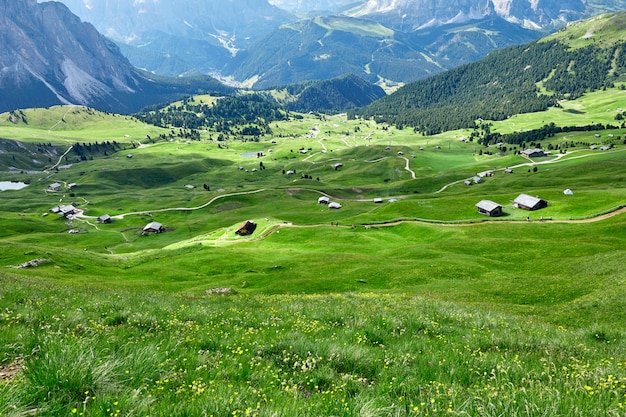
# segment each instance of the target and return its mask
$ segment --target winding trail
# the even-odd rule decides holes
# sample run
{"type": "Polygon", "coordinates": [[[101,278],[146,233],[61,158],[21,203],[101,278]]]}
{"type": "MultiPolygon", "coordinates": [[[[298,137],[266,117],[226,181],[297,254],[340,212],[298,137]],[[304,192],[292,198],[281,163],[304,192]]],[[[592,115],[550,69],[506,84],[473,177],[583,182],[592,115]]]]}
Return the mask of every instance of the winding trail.
{"type": "Polygon", "coordinates": [[[71,146],[70,146],[64,154],[60,156],[57,162],[52,166],[44,170],[44,172],[49,173],[49,171],[53,170],[54,169],[60,165],[64,157],[73,149],[73,145],[71,146]]]}
{"type": "Polygon", "coordinates": [[[48,129],[48,133],[52,133],[50,132],[57,126],[65,121],[65,117],[73,110],[77,108],[81,108],[84,106],[68,105],[68,109],[67,110],[60,120],[53,125],[53,126],[48,129]]]}
{"type": "Polygon", "coordinates": [[[122,219],[127,216],[136,215],[144,215],[153,213],[157,213],[173,211],[194,211],[202,209],[207,207],[212,204],[216,201],[220,199],[229,197],[234,196],[254,194],[267,191],[271,191],[273,189],[260,189],[244,192],[232,193],[220,195],[213,198],[206,203],[202,205],[195,207],[190,207],[168,208],[162,209],[141,211],[137,212],[133,212],[112,216],[110,216],[114,219],[122,219]]]}
{"type": "Polygon", "coordinates": [[[400,157],[400,158],[405,160],[406,162],[405,170],[409,172],[411,174],[412,178],[412,179],[416,179],[416,175],[414,171],[410,169],[410,162],[408,158],[404,157],[400,157]]]}

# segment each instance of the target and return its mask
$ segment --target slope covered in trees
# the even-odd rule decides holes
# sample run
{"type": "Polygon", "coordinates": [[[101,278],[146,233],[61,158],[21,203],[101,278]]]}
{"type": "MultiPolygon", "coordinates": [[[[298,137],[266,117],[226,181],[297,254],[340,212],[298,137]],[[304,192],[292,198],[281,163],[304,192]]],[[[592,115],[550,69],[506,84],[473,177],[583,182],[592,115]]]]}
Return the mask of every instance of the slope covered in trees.
{"type": "Polygon", "coordinates": [[[376,100],[385,96],[384,90],[380,87],[370,83],[354,75],[348,75],[330,80],[309,82],[287,87],[286,90],[290,95],[295,97],[293,100],[286,103],[286,108],[292,111],[305,112],[327,112],[331,113],[344,111],[358,107],[366,106],[376,100]]]}
{"type": "Polygon", "coordinates": [[[623,26],[618,26],[625,14],[616,14],[610,20],[612,28],[619,28],[619,32],[614,41],[588,35],[582,44],[576,47],[569,45],[575,37],[568,35],[573,29],[567,29],[558,36],[522,46],[516,46],[492,53],[486,59],[405,86],[390,96],[376,102],[356,114],[400,126],[411,126],[422,133],[429,134],[471,126],[479,119],[502,120],[515,114],[545,110],[566,98],[573,99],[587,92],[613,85],[626,71],[626,44],[620,40],[619,33],[623,33],[623,26]]]}

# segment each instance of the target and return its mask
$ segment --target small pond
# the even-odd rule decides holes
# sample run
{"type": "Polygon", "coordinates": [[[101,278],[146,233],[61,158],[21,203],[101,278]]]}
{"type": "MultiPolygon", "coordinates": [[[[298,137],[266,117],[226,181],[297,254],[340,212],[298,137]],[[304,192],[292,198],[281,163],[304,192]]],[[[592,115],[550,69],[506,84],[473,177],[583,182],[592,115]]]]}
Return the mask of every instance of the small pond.
{"type": "Polygon", "coordinates": [[[242,157],[251,158],[256,157],[260,154],[265,154],[265,151],[257,151],[255,152],[248,152],[241,154],[242,157]]]}
{"type": "Polygon", "coordinates": [[[4,181],[0,181],[0,191],[13,190],[20,190],[28,186],[29,185],[22,182],[4,181]]]}

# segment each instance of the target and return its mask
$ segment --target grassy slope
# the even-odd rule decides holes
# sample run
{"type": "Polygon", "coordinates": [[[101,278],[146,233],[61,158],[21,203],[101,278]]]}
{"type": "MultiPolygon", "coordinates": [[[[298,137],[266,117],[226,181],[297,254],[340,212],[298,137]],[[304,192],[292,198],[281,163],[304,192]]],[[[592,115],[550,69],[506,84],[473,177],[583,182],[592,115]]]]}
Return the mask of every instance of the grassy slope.
{"type": "Polygon", "coordinates": [[[76,142],[115,141],[122,143],[129,143],[133,141],[144,141],[147,135],[156,137],[161,133],[167,133],[166,130],[144,124],[130,117],[104,113],[82,107],[55,106],[47,109],[29,109],[23,110],[27,123],[25,125],[21,120],[16,124],[9,122],[9,113],[0,114],[0,137],[29,142],[50,142],[56,145],[71,144],[76,142]]]}
{"type": "MultiPolygon", "coordinates": [[[[35,269],[4,270],[1,277],[6,293],[0,300],[8,326],[2,329],[2,365],[19,364],[24,355],[30,368],[17,383],[0,386],[0,413],[12,406],[26,413],[32,405],[53,416],[82,408],[92,415],[108,415],[107,408],[118,407],[126,413],[146,414],[149,402],[161,416],[213,410],[215,414],[253,409],[257,415],[353,415],[394,411],[397,415],[446,414],[448,407],[459,414],[510,414],[526,406],[556,415],[577,410],[578,415],[617,413],[624,405],[619,386],[626,376],[622,361],[624,312],[624,215],[595,223],[577,224],[535,221],[541,216],[562,220],[592,216],[624,204],[626,175],[621,130],[597,139],[590,133],[556,137],[549,141],[616,142],[617,148],[608,152],[592,151],[580,143],[559,163],[516,168],[510,175],[499,172],[479,185],[441,187],[484,170],[528,162],[516,155],[479,155],[477,145],[458,141],[467,131],[427,137],[338,116],[321,120],[312,117],[273,125],[275,143],[229,142],[226,150],[211,142],[161,143],[134,150],[132,160],[121,154],[78,164],[59,172],[24,175],[31,185],[20,192],[3,192],[0,207],[1,266],[15,265],[36,258],[50,261],[35,269]],[[473,204],[486,197],[504,204],[507,215],[496,222],[459,227],[422,223],[367,229],[359,225],[399,219],[483,223],[473,204]],[[96,227],[94,219],[73,221],[80,234],[69,236],[66,221],[44,213],[54,205],[76,201],[90,216],[143,212],[96,227]],[[548,199],[548,208],[534,214],[511,208],[509,202],[523,191],[548,199]],[[255,219],[260,227],[253,238],[236,238],[232,232],[246,219],[255,219]],[[140,236],[141,227],[156,219],[170,230],[162,235],[140,236]],[[231,298],[206,298],[206,289],[229,286],[238,293],[231,298]],[[44,190],[51,181],[77,182],[78,188],[50,194],[44,190]],[[345,206],[337,212],[316,203],[322,190],[345,206]],[[302,372],[289,370],[311,356],[320,364],[302,372]],[[159,212],[166,207],[199,207],[220,196],[202,210],[159,212]],[[398,202],[373,204],[374,197],[397,197],[398,202]],[[30,353],[36,347],[49,353],[48,362],[30,353]],[[260,160],[242,155],[263,150],[268,155],[260,160]],[[401,156],[406,157],[418,179],[412,180],[401,156]],[[319,132],[316,139],[304,138],[314,126],[319,132]],[[52,400],[40,396],[56,386],[52,400]],[[42,327],[40,331],[24,336],[24,329],[42,327]],[[564,188],[573,188],[575,196],[563,196],[564,188]],[[293,222],[261,240],[254,239],[293,222]],[[282,170],[297,170],[295,176],[282,175],[282,170]],[[268,169],[254,172],[261,160],[268,169]],[[108,372],[89,363],[105,363],[108,372]],[[331,168],[337,161],[345,164],[341,170],[331,168]],[[286,352],[298,355],[284,363],[286,352]],[[204,384],[224,385],[217,391],[204,384]],[[71,372],[62,382],[53,378],[71,372]]],[[[585,111],[563,113],[566,125],[601,120],[621,91],[590,94],[574,104],[585,111]]],[[[60,116],[47,114],[39,123],[2,128],[2,136],[53,141],[58,134],[42,128],[60,116]]],[[[106,116],[89,128],[89,120],[62,134],[65,141],[79,134],[93,138],[108,130],[106,116]]],[[[550,112],[523,116],[529,128],[554,119],[550,112]]],[[[504,132],[520,128],[514,118],[493,127],[504,132]]]]}

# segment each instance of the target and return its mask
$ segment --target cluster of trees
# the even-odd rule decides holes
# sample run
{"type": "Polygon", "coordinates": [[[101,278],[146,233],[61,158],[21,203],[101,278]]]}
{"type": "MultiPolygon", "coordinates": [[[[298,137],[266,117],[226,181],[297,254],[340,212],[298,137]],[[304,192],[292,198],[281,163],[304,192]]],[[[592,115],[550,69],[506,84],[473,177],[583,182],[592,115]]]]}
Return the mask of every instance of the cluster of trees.
{"type": "Polygon", "coordinates": [[[187,129],[194,131],[198,129],[211,129],[219,132],[249,136],[260,136],[271,133],[269,124],[275,121],[284,120],[289,116],[278,103],[261,94],[248,94],[220,98],[213,104],[185,100],[182,105],[167,107],[163,109],[149,109],[135,115],[139,120],[156,126],[169,128],[173,127],[187,129]]]}
{"type": "Polygon", "coordinates": [[[370,83],[354,75],[348,75],[329,80],[319,81],[312,81],[285,87],[290,95],[297,98],[284,104],[288,110],[301,112],[305,113],[310,112],[318,112],[333,113],[342,112],[352,109],[365,106],[385,96],[384,90],[380,87],[370,83]]]}
{"type": "Polygon", "coordinates": [[[115,141],[110,142],[110,141],[99,143],[97,141],[93,143],[75,143],[72,147],[72,152],[76,155],[82,160],[93,159],[94,156],[107,156],[118,151],[122,148],[120,144],[115,141]]]}
{"type": "Polygon", "coordinates": [[[513,47],[491,53],[487,58],[405,86],[393,94],[375,102],[363,109],[350,112],[350,116],[372,118],[378,122],[393,124],[400,128],[410,125],[417,132],[430,135],[449,130],[472,127],[477,119],[502,120],[515,114],[540,111],[556,105],[561,99],[578,97],[582,93],[612,86],[613,80],[626,70],[626,44],[622,43],[609,48],[602,48],[596,45],[575,49],[556,41],[540,41],[533,44],[513,47]],[[548,91],[539,91],[542,84],[548,91]]]}

